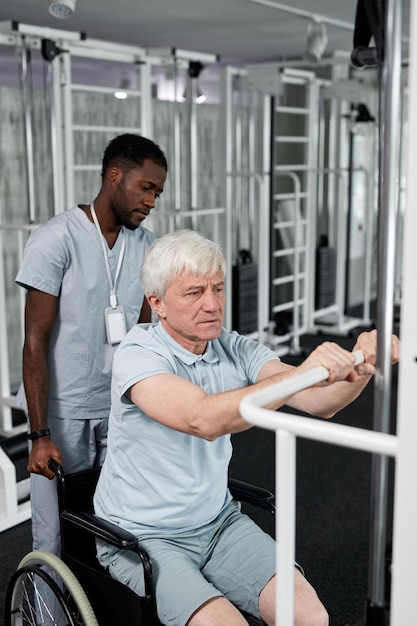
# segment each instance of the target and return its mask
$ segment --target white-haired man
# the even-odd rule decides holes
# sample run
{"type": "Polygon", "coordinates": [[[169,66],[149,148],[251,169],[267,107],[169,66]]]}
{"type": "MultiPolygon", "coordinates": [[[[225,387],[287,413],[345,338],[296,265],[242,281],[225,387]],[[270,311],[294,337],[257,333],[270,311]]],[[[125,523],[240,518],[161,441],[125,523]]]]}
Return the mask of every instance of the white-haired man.
{"type": "MultiPolygon", "coordinates": [[[[158,617],[163,624],[188,626],[237,626],[247,622],[236,607],[262,619],[268,625],[275,624],[275,542],[243,513],[228,491],[227,483],[228,467],[232,452],[230,435],[251,427],[239,414],[239,402],[248,393],[291,376],[297,371],[323,365],[331,373],[326,385],[306,390],[286,399],[286,404],[315,415],[329,418],[359,395],[375,372],[376,332],[361,333],[354,348],[362,350],[365,361],[356,367],[353,355],[334,343],[322,343],[297,369],[285,364],[265,346],[223,328],[225,260],[219,247],[196,232],[178,231],[160,238],[147,252],[141,271],[143,290],[153,311],[158,317],[158,323],[137,325],[120,344],[114,357],[108,451],[95,496],[96,512],[135,534],[149,553],[153,563],[158,617]]],[[[306,626],[324,626],[328,624],[328,615],[313,588],[297,569],[295,573],[295,624],[306,626]]],[[[98,557],[112,575],[143,594],[141,567],[122,551],[99,545],[98,557]]],[[[399,342],[394,336],[392,360],[398,360],[399,342]]]]}

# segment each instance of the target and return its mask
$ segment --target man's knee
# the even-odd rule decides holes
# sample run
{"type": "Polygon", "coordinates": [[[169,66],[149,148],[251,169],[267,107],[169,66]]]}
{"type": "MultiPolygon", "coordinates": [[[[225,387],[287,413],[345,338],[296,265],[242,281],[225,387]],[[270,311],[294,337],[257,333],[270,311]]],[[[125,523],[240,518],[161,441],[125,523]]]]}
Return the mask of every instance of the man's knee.
{"type": "Polygon", "coordinates": [[[295,609],[294,626],[329,626],[329,616],[323,604],[318,599],[318,603],[302,607],[300,611],[297,607],[295,609]]]}
{"type": "MultiPolygon", "coordinates": [[[[299,571],[295,569],[294,576],[294,626],[328,626],[329,622],[328,614],[325,608],[319,599],[314,589],[299,571]]],[[[261,593],[259,605],[261,617],[266,624],[271,625],[275,624],[275,619],[276,577],[274,576],[267,584],[261,593]]]]}
{"type": "Polygon", "coordinates": [[[295,598],[294,621],[295,626],[328,626],[329,622],[329,617],[327,612],[314,589],[298,570],[295,573],[295,598]]]}

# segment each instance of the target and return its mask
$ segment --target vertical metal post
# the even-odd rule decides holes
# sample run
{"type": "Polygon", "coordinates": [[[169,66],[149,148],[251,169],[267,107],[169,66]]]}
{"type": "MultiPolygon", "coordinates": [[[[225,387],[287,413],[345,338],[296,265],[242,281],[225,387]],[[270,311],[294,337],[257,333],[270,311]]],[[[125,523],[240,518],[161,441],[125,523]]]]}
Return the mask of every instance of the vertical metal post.
{"type": "Polygon", "coordinates": [[[188,209],[190,210],[198,208],[198,201],[197,197],[198,181],[197,147],[197,130],[196,107],[197,85],[197,79],[189,76],[188,81],[187,95],[188,95],[188,149],[189,154],[188,185],[188,209]]]}
{"type": "Polygon", "coordinates": [[[74,171],[73,167],[74,163],[73,118],[72,105],[72,82],[71,57],[69,53],[61,55],[61,82],[63,97],[63,115],[64,137],[64,165],[65,187],[65,195],[66,209],[74,205],[74,171]]]}
{"type": "Polygon", "coordinates": [[[272,156],[271,146],[272,124],[272,112],[273,98],[269,95],[259,94],[259,105],[261,116],[261,173],[263,180],[263,198],[259,223],[259,246],[258,257],[259,271],[258,278],[259,282],[258,287],[258,340],[263,343],[266,338],[266,331],[270,318],[271,266],[271,238],[270,234],[271,216],[271,166],[272,156]]]}
{"type": "MultiPolygon", "coordinates": [[[[401,16],[402,2],[397,0],[388,0],[387,5],[385,55],[382,84],[382,106],[380,184],[378,251],[378,295],[377,316],[378,338],[377,372],[375,378],[374,409],[374,429],[385,433],[389,431],[390,421],[391,387],[391,338],[393,325],[395,270],[396,216],[398,196],[398,162],[400,126],[401,50],[401,16]]],[[[375,614],[381,623],[385,623],[382,613],[385,599],[385,554],[386,534],[388,467],[389,460],[386,456],[374,455],[372,473],[371,530],[371,540],[368,615],[375,614]]]]}
{"type": "Polygon", "coordinates": [[[226,226],[225,243],[228,265],[229,270],[226,275],[226,285],[227,303],[225,313],[225,327],[231,329],[232,295],[232,281],[231,277],[232,253],[233,246],[232,241],[232,217],[231,213],[232,201],[232,186],[233,180],[230,175],[232,171],[233,153],[232,130],[232,86],[234,73],[230,66],[224,66],[221,71],[221,92],[222,96],[221,101],[222,144],[220,154],[221,162],[221,171],[223,172],[222,183],[222,203],[225,209],[226,226]]]}
{"type": "Polygon", "coordinates": [[[369,172],[366,173],[366,191],[367,205],[365,225],[365,236],[366,240],[365,247],[365,262],[364,285],[364,301],[363,318],[366,324],[369,324],[371,319],[370,304],[371,299],[372,283],[372,240],[374,225],[374,200],[373,185],[371,184],[369,172]]]}
{"type": "MultiPolygon", "coordinates": [[[[174,95],[173,120],[173,139],[174,161],[174,205],[176,211],[180,211],[182,207],[181,182],[181,134],[180,111],[178,99],[178,63],[176,58],[174,58],[173,71],[174,95]]],[[[180,221],[176,219],[176,228],[180,228],[180,221]]]]}
{"type": "Polygon", "coordinates": [[[0,390],[1,394],[0,411],[0,433],[3,437],[12,431],[12,415],[11,408],[4,400],[10,396],[9,356],[7,324],[6,307],[5,274],[5,269],[3,243],[3,237],[5,237],[7,231],[0,229],[0,309],[3,313],[0,317],[0,335],[2,339],[0,343],[0,390]]]}
{"type": "Polygon", "coordinates": [[[150,63],[147,61],[142,61],[136,63],[136,68],[138,76],[140,88],[140,133],[145,136],[152,137],[153,135],[152,107],[151,84],[151,72],[150,63]]]}
{"type": "Polygon", "coordinates": [[[402,343],[399,370],[397,428],[400,445],[400,452],[397,456],[395,479],[393,552],[393,574],[390,617],[392,626],[415,622],[415,564],[417,560],[417,538],[415,518],[415,478],[417,474],[417,457],[416,452],[417,430],[417,421],[415,417],[415,388],[417,377],[417,336],[416,329],[417,307],[417,294],[415,282],[415,273],[417,261],[417,251],[415,237],[417,230],[417,213],[415,209],[415,200],[417,192],[417,179],[415,175],[415,166],[417,155],[417,3],[410,2],[410,41],[408,80],[410,92],[408,127],[410,131],[407,149],[407,196],[404,223],[401,324],[402,343]]]}
{"type": "Polygon", "coordinates": [[[284,430],[276,430],[276,477],[277,511],[284,511],[283,515],[276,514],[276,529],[277,581],[275,623],[280,626],[291,626],[294,622],[294,572],[295,550],[296,508],[295,502],[296,486],[296,435],[284,430]]]}
{"type": "MultiPolygon", "coordinates": [[[[234,130],[234,139],[235,157],[234,172],[236,175],[234,178],[234,200],[233,229],[235,233],[235,239],[236,245],[235,254],[237,259],[240,248],[244,247],[242,240],[242,233],[243,229],[242,220],[243,207],[242,178],[242,113],[242,91],[241,82],[239,79],[238,86],[238,91],[235,91],[237,98],[235,109],[234,130]]],[[[248,230],[249,242],[252,238],[254,232],[250,232],[251,227],[248,221],[248,230]]],[[[252,253],[253,253],[252,246],[249,244],[252,253]]]]}
{"type": "MultiPolygon", "coordinates": [[[[247,123],[247,161],[248,165],[247,168],[249,172],[256,172],[256,131],[255,122],[254,99],[255,94],[253,93],[246,93],[247,123]]],[[[249,207],[249,226],[255,233],[255,226],[257,219],[256,205],[255,186],[255,181],[253,177],[249,177],[247,181],[247,195],[249,207]]],[[[259,259],[259,249],[262,243],[259,238],[258,227],[256,231],[258,235],[256,239],[256,245],[254,245],[253,238],[251,243],[252,253],[259,259]]],[[[259,310],[258,315],[259,318],[259,310]]]]}
{"type": "Polygon", "coordinates": [[[26,156],[28,195],[28,217],[29,223],[35,223],[36,219],[35,202],[34,164],[32,120],[31,113],[31,96],[28,75],[28,62],[30,50],[27,46],[25,37],[22,37],[21,62],[21,75],[24,113],[24,121],[26,156]]]}
{"type": "Polygon", "coordinates": [[[55,215],[62,210],[60,192],[61,188],[60,167],[61,163],[57,132],[58,127],[57,120],[56,92],[54,79],[55,75],[54,69],[55,63],[59,63],[59,58],[54,61],[47,62],[47,84],[49,97],[50,127],[51,157],[51,161],[53,185],[52,194],[53,192],[53,214],[55,215]]]}
{"type": "Polygon", "coordinates": [[[308,141],[305,158],[306,163],[308,167],[307,178],[307,188],[308,192],[305,204],[305,214],[307,233],[306,242],[305,267],[308,271],[308,277],[304,284],[306,302],[310,303],[309,310],[314,311],[314,280],[316,269],[317,224],[316,211],[317,213],[317,193],[318,175],[311,166],[317,163],[318,148],[319,112],[318,108],[319,98],[319,84],[316,77],[307,75],[305,81],[307,92],[307,97],[306,106],[309,110],[308,121],[308,141]]]}

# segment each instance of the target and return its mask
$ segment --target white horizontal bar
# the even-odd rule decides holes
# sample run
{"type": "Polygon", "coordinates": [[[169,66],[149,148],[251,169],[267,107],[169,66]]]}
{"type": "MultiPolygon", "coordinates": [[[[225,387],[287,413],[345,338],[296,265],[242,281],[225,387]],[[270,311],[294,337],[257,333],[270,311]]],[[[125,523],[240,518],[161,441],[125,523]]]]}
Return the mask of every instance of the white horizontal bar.
{"type": "Polygon", "coordinates": [[[1,398],[1,405],[3,406],[7,406],[13,408],[19,408],[17,405],[16,400],[16,396],[12,395],[3,395],[1,398]]]}
{"type": "Polygon", "coordinates": [[[326,15],[315,12],[297,8],[293,6],[288,5],[269,0],[248,0],[251,2],[276,9],[279,11],[288,12],[292,14],[307,18],[322,23],[351,31],[354,29],[354,25],[350,22],[344,21],[330,17],[326,15]]]}
{"type": "MultiPolygon", "coordinates": [[[[396,436],[319,420],[314,420],[309,418],[263,408],[263,406],[289,397],[296,393],[327,379],[330,373],[323,367],[316,367],[291,377],[279,383],[252,393],[245,397],[240,404],[240,411],[243,418],[254,425],[276,431],[283,430],[290,432],[298,436],[352,448],[396,457],[398,450],[398,441],[396,436]]],[[[356,351],[357,364],[364,360],[361,351],[356,351]]]]}
{"type": "Polygon", "coordinates": [[[273,227],[275,229],[279,229],[293,227],[297,224],[301,226],[305,226],[307,222],[305,218],[301,218],[303,219],[300,219],[296,222],[295,220],[291,221],[274,222],[273,227]]]}
{"type": "Polygon", "coordinates": [[[11,423],[10,427],[7,425],[0,429],[0,433],[2,437],[10,438],[11,437],[15,436],[24,432],[27,432],[27,425],[26,421],[22,423],[17,425],[12,425],[11,423]]]}
{"type": "Polygon", "coordinates": [[[321,421],[278,411],[272,411],[251,405],[248,396],[241,401],[240,411],[243,418],[254,425],[275,431],[282,430],[293,433],[297,436],[364,451],[387,455],[393,457],[397,455],[399,447],[398,441],[396,436],[330,422],[326,420],[321,421]]]}
{"type": "Polygon", "coordinates": [[[289,193],[282,193],[274,194],[273,199],[276,200],[291,199],[302,198],[306,198],[307,196],[307,192],[298,192],[300,193],[295,192],[291,192],[289,193]]]}
{"type": "Polygon", "coordinates": [[[126,133],[133,132],[137,132],[137,127],[123,127],[111,126],[103,127],[105,126],[83,125],[75,125],[75,123],[72,127],[73,131],[92,132],[114,132],[121,133],[128,132],[126,133]]]}
{"type": "Polygon", "coordinates": [[[298,115],[305,115],[309,114],[309,109],[305,108],[299,108],[287,106],[279,106],[275,107],[275,112],[282,113],[286,113],[298,115]]]}
{"type": "Polygon", "coordinates": [[[47,27],[35,26],[19,22],[11,21],[0,22],[0,29],[5,33],[8,29],[12,32],[17,32],[24,35],[29,35],[36,36],[41,38],[54,39],[58,38],[67,41],[73,40],[77,41],[82,39],[83,35],[81,32],[77,32],[58,29],[54,29],[47,27]]]}
{"type": "Polygon", "coordinates": [[[148,54],[151,56],[175,60],[174,59],[189,61],[199,61],[203,63],[214,64],[219,61],[219,57],[213,54],[174,48],[154,48],[152,47],[148,49],[148,54]]]}
{"type": "MultiPolygon", "coordinates": [[[[0,44],[3,45],[13,45],[17,46],[20,43],[21,39],[18,35],[14,34],[4,33],[0,32],[0,44]]],[[[0,28],[2,23],[0,21],[0,28]]]]}
{"type": "Polygon", "coordinates": [[[295,279],[301,280],[305,279],[306,275],[305,273],[300,273],[296,275],[294,274],[293,274],[279,278],[273,279],[273,286],[277,286],[290,283],[295,281],[295,279]]]}
{"type": "Polygon", "coordinates": [[[34,230],[40,226],[37,224],[23,224],[19,225],[15,224],[0,224],[0,230],[21,231],[30,231],[34,230]]]}
{"type": "Polygon", "coordinates": [[[280,172],[285,171],[294,171],[292,172],[301,171],[305,171],[309,170],[308,165],[300,164],[295,164],[293,165],[278,165],[274,166],[274,171],[280,172]]]}
{"type": "Polygon", "coordinates": [[[302,143],[304,144],[308,142],[308,138],[304,136],[275,136],[273,140],[277,143],[302,143]]]}
{"type": "Polygon", "coordinates": [[[87,58],[102,61],[106,60],[114,62],[127,63],[135,64],[143,62],[138,55],[134,54],[135,55],[120,53],[114,51],[97,48],[79,48],[77,43],[76,47],[72,42],[69,46],[71,55],[76,57],[87,58]]]}
{"type": "Polygon", "coordinates": [[[98,171],[100,171],[102,167],[101,165],[74,165],[72,169],[76,172],[98,171]]]}
{"type": "Polygon", "coordinates": [[[144,59],[146,58],[146,52],[145,48],[138,46],[111,41],[92,38],[88,37],[80,41],[79,45],[85,48],[100,49],[107,51],[116,52],[128,55],[130,54],[138,57],[138,55],[144,59]]]}
{"type": "Polygon", "coordinates": [[[127,96],[137,97],[141,96],[141,91],[129,89],[118,87],[110,87],[98,86],[83,84],[74,83],[70,86],[72,91],[94,93],[102,94],[107,93],[113,95],[115,92],[120,91],[126,92],[127,96]]]}
{"type": "Polygon", "coordinates": [[[293,309],[295,303],[299,306],[302,306],[306,304],[305,299],[298,299],[296,302],[292,301],[279,305],[274,306],[272,310],[275,313],[281,312],[286,310],[293,309]]]}
{"type": "Polygon", "coordinates": [[[154,215],[171,218],[174,217],[193,217],[205,215],[211,215],[223,214],[225,213],[225,209],[221,207],[215,207],[213,208],[203,209],[199,209],[183,211],[178,211],[164,212],[156,211],[154,215]]]}
{"type": "MultiPolygon", "coordinates": [[[[329,313],[334,313],[338,312],[338,306],[336,304],[314,311],[312,315],[313,319],[316,319],[331,314],[329,313]]],[[[328,325],[331,326],[331,324],[328,325]]]]}
{"type": "MultiPolygon", "coordinates": [[[[296,249],[294,248],[287,248],[287,249],[276,251],[273,252],[273,258],[279,258],[292,255],[296,253],[296,249]]],[[[303,246],[297,249],[299,253],[304,253],[306,250],[306,248],[307,247],[303,246]]]]}

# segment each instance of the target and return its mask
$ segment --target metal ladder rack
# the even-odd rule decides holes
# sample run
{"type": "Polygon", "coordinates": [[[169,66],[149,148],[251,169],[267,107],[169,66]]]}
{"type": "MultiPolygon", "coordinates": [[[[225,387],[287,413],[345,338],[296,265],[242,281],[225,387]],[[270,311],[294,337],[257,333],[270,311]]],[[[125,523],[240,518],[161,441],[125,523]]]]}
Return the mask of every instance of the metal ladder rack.
{"type": "Polygon", "coordinates": [[[284,69],[281,74],[283,93],[273,108],[272,130],[274,134],[271,159],[272,163],[271,222],[271,299],[270,308],[271,318],[277,322],[276,334],[270,334],[270,342],[278,352],[300,351],[299,336],[308,331],[309,310],[314,268],[313,258],[316,228],[315,219],[316,178],[312,172],[318,148],[317,126],[318,84],[314,73],[295,69],[284,69]],[[283,102],[284,98],[294,105],[283,102]]]}
{"type": "Polygon", "coordinates": [[[64,164],[63,175],[65,191],[65,207],[73,206],[74,202],[74,190],[78,189],[77,196],[85,189],[87,193],[89,186],[89,173],[100,172],[101,163],[87,163],[79,159],[75,161],[75,155],[81,153],[80,138],[87,135],[88,141],[97,143],[97,154],[101,157],[105,144],[115,135],[129,132],[149,135],[151,122],[150,109],[151,90],[149,65],[145,59],[145,52],[140,48],[128,46],[113,46],[105,42],[96,42],[96,49],[91,48],[91,41],[71,43],[68,47],[68,53],[60,57],[60,67],[55,70],[59,73],[61,90],[56,93],[57,101],[55,107],[57,113],[54,131],[61,139],[61,143],[64,147],[64,153],[61,158],[64,164]],[[94,96],[113,97],[120,85],[115,83],[115,87],[94,86],[84,82],[73,82],[74,66],[74,57],[80,57],[92,67],[104,60],[120,63],[120,76],[129,74],[129,82],[134,78],[135,85],[125,85],[123,89],[130,101],[134,100],[135,104],[129,106],[131,124],[120,124],[120,115],[108,120],[86,120],[77,119],[76,102],[79,97],[94,98],[94,96]],[[59,119],[62,115],[62,132],[59,124],[59,119]]]}

